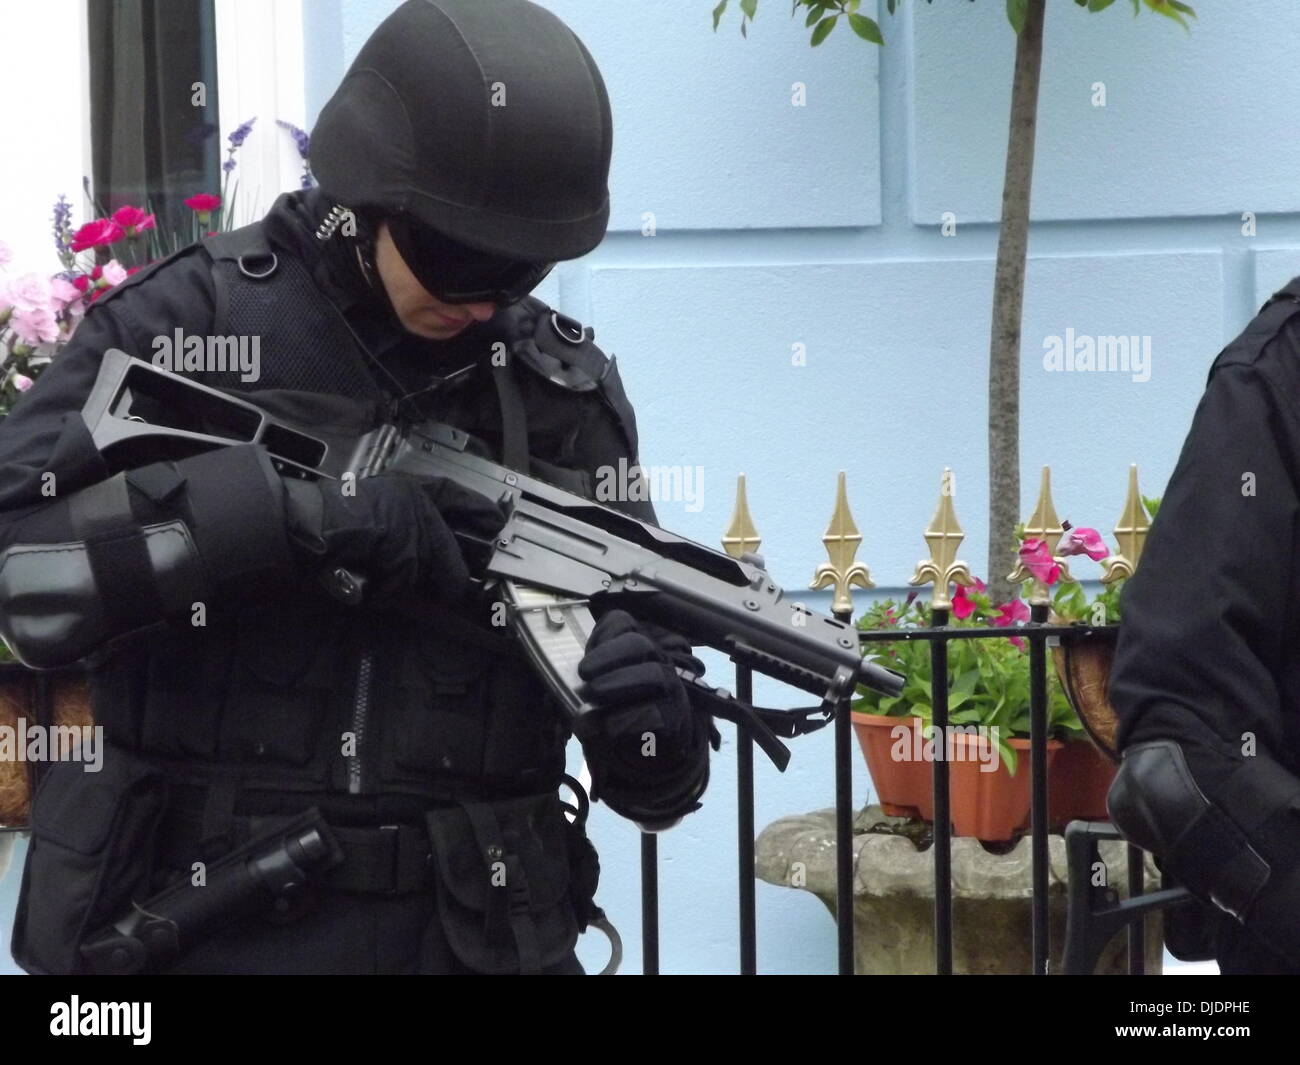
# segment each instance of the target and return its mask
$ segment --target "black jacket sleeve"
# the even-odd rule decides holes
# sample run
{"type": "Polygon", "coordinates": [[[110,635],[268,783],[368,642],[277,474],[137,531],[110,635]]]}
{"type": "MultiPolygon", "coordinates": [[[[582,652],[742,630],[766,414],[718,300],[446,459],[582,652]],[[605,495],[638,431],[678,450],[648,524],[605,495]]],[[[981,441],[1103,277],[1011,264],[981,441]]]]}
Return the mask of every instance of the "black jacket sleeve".
{"type": "Polygon", "coordinates": [[[213,319],[212,285],[205,257],[196,247],[143,271],[91,306],[72,339],[0,426],[0,632],[19,656],[33,665],[58,665],[81,658],[100,642],[190,609],[192,598],[256,594],[266,576],[294,565],[284,524],[284,486],[261,447],[234,447],[175,462],[156,462],[110,477],[80,413],[94,383],[103,352],[113,347],[147,360],[154,350],[154,339],[179,329],[189,335],[209,335],[213,319]]]}
{"type": "Polygon", "coordinates": [[[1121,721],[1121,746],[1147,739],[1196,737],[1231,754],[1251,738],[1281,756],[1294,741],[1294,704],[1286,674],[1295,655],[1297,524],[1297,459],[1300,455],[1300,374],[1294,319],[1270,344],[1230,347],[1215,365],[1150,532],[1139,565],[1122,594],[1122,621],[1109,693],[1121,721]]]}

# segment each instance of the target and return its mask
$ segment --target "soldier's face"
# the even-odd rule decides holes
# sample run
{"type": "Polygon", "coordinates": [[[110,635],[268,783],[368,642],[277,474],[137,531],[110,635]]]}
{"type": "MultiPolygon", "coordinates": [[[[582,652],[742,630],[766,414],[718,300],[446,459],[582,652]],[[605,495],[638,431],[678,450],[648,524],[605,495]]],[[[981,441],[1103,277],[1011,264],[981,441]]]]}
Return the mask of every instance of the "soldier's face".
{"type": "Polygon", "coordinates": [[[381,223],[376,240],[376,268],[402,326],[408,332],[428,339],[445,340],[454,337],[474,321],[485,321],[493,316],[497,309],[493,303],[451,304],[441,301],[424,289],[401,256],[394,243],[386,223],[381,223]]]}

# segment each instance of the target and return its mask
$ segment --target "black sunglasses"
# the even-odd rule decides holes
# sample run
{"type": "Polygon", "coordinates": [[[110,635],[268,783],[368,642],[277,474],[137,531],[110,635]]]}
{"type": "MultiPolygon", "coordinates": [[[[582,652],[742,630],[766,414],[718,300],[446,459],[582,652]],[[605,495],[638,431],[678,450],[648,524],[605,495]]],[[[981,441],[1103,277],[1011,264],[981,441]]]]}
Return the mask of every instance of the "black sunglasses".
{"type": "Polygon", "coordinates": [[[502,307],[513,304],[531,292],[553,270],[554,262],[541,263],[510,259],[472,248],[413,220],[408,214],[400,213],[387,218],[390,234],[400,255],[424,288],[439,300],[454,304],[490,302],[502,307]]]}

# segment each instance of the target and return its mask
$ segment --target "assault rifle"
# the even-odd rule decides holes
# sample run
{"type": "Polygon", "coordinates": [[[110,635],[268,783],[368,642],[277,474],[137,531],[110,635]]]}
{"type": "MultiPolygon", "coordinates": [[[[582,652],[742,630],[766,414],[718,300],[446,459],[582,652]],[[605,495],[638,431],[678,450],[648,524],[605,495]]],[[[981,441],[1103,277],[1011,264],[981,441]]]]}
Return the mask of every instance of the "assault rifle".
{"type": "MultiPolygon", "coordinates": [[[[323,432],[277,418],[253,402],[197,383],[112,348],[104,356],[99,376],[82,413],[96,445],[111,466],[127,466],[123,459],[164,444],[180,455],[245,442],[265,446],[281,475],[313,478],[365,477],[388,471],[448,479],[499,502],[509,520],[490,546],[483,580],[495,582],[517,636],[580,739],[585,736],[584,717],[595,708],[585,697],[577,668],[594,625],[591,601],[608,602],[683,635],[692,643],[724,651],[734,661],[822,698],[821,705],[785,711],[751,707],[685,669],[677,669],[690,694],[716,716],[748,726],[756,741],[782,770],[790,755],[776,734],[790,738],[824,726],[860,683],[891,696],[900,693],[904,678],[862,656],[854,627],[786,600],[756,554],[735,558],[473,453],[465,430],[431,421],[408,428],[386,423],[358,437],[323,432]]],[[[350,603],[364,600],[365,577],[337,568],[323,576],[332,593],[350,603]]]]}

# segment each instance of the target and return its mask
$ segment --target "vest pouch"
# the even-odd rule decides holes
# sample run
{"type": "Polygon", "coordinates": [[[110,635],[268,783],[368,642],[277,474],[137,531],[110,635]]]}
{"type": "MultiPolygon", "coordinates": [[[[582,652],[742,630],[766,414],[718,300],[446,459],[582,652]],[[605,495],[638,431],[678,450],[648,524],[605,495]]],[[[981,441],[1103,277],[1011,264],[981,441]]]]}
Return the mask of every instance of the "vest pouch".
{"type": "Polygon", "coordinates": [[[572,952],[580,932],[570,896],[568,828],[558,796],[550,794],[506,801],[471,803],[425,812],[436,869],[437,908],[447,940],[459,960],[473,971],[486,974],[535,973],[564,961],[572,952]]]}
{"type": "Polygon", "coordinates": [[[287,598],[248,607],[239,615],[235,637],[235,666],[227,689],[223,728],[224,753],[249,763],[306,766],[314,753],[320,732],[329,720],[341,686],[356,682],[344,644],[347,621],[338,608],[317,598],[287,598]]]}
{"type": "Polygon", "coordinates": [[[414,649],[403,655],[397,669],[397,680],[389,741],[389,758],[400,769],[464,780],[479,780],[485,771],[485,735],[496,709],[488,700],[485,676],[493,660],[479,649],[442,642],[423,652],[414,649]]]}
{"type": "Polygon", "coordinates": [[[14,922],[11,949],[14,958],[28,973],[65,975],[83,972],[78,948],[86,937],[120,916],[134,901],[149,896],[156,833],[166,806],[167,784],[160,769],[124,749],[106,745],[98,772],[89,772],[83,762],[56,762],[47,770],[37,790],[31,814],[31,836],[14,922]]]}

